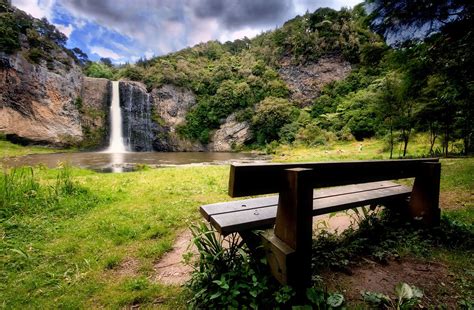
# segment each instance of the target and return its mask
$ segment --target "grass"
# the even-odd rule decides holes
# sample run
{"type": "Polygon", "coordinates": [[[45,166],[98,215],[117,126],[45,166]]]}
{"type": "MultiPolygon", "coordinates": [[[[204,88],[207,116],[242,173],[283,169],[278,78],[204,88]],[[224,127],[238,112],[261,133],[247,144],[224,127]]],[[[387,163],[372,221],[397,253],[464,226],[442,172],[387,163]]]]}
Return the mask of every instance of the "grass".
{"type": "MultiPolygon", "coordinates": [[[[191,222],[200,219],[198,206],[229,199],[227,192],[228,166],[202,166],[153,169],[121,174],[102,174],[80,169],[70,168],[47,169],[43,168],[4,171],[0,184],[0,298],[0,308],[118,308],[139,304],[145,307],[185,308],[186,300],[181,288],[155,283],[153,266],[162,255],[170,249],[177,234],[191,222]]],[[[465,222],[473,222],[474,216],[470,195],[459,196],[458,193],[472,193],[474,186],[474,158],[443,160],[442,195],[452,193],[459,200],[459,207],[447,209],[449,215],[465,222]]],[[[354,149],[358,153],[359,143],[348,143],[335,146],[330,153],[320,153],[322,149],[284,148],[277,151],[276,161],[338,160],[349,158],[385,158],[386,153],[378,154],[382,144],[374,140],[363,142],[361,157],[354,156],[348,151],[354,149]],[[340,149],[346,153],[347,157],[335,153],[340,149]]],[[[441,252],[433,254],[448,263],[459,258],[456,253],[441,252]]],[[[31,152],[27,149],[9,153],[16,154],[31,152]]]]}
{"type": "Polygon", "coordinates": [[[11,195],[20,199],[7,199],[6,190],[2,191],[3,208],[0,233],[2,237],[0,274],[2,295],[0,303],[9,308],[21,308],[36,304],[40,308],[71,307],[119,307],[139,303],[151,305],[159,300],[165,300],[170,307],[175,303],[182,304],[177,288],[163,286],[152,282],[154,262],[170,249],[177,232],[185,228],[188,222],[200,217],[197,211],[198,205],[226,199],[227,167],[208,167],[168,168],[123,174],[99,174],[83,170],[72,169],[69,176],[60,176],[61,170],[36,169],[31,173],[8,172],[8,177],[4,178],[3,189],[7,185],[17,191],[11,195]],[[71,193],[61,192],[53,195],[58,177],[72,180],[74,189],[71,193]],[[138,262],[135,270],[122,276],[122,263],[131,260],[138,262]],[[37,196],[28,196],[34,190],[37,196]],[[16,208],[8,212],[6,208],[16,208]]]}
{"type": "MultiPolygon", "coordinates": [[[[362,141],[335,142],[328,145],[324,145],[313,147],[308,147],[301,145],[292,146],[282,145],[275,149],[275,153],[274,160],[281,162],[332,161],[349,160],[384,159],[389,159],[390,155],[388,147],[384,141],[375,138],[362,141]]],[[[428,137],[424,134],[415,134],[408,145],[406,157],[430,157],[429,152],[429,146],[428,137]]],[[[401,143],[394,146],[393,158],[401,158],[402,154],[401,143]]],[[[434,149],[440,151],[440,145],[436,145],[434,149]]]]}
{"type": "Polygon", "coordinates": [[[6,157],[11,157],[22,156],[32,154],[43,154],[61,152],[71,151],[72,150],[59,149],[43,146],[23,146],[11,143],[11,142],[4,140],[0,137],[0,159],[6,157]]]}

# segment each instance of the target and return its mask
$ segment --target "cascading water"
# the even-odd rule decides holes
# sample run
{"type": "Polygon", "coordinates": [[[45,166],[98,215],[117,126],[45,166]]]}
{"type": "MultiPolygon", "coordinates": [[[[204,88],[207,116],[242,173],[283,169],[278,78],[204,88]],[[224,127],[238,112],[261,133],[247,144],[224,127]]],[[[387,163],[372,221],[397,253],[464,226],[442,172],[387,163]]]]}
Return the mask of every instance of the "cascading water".
{"type": "Polygon", "coordinates": [[[122,116],[120,104],[119,81],[112,81],[112,97],[110,111],[110,126],[111,130],[109,147],[105,152],[112,153],[123,153],[127,152],[127,148],[124,142],[123,134],[122,129],[122,116]]]}

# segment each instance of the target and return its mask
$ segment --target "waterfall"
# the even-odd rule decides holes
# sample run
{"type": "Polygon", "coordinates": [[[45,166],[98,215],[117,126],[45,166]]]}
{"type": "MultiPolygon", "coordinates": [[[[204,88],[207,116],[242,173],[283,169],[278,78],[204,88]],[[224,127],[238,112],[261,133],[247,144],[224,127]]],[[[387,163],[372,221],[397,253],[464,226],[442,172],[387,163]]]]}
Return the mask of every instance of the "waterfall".
{"type": "Polygon", "coordinates": [[[110,109],[110,127],[111,131],[109,143],[109,146],[106,152],[111,153],[123,153],[127,152],[127,148],[124,142],[123,134],[122,129],[122,114],[120,105],[119,81],[112,81],[112,97],[110,109]]]}

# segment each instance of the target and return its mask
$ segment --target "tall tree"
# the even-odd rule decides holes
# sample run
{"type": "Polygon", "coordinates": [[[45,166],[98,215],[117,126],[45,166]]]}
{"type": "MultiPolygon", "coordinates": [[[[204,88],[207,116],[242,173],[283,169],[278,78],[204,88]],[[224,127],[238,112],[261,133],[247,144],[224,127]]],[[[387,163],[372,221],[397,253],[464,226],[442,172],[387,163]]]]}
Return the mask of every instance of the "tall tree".
{"type": "MultiPolygon", "coordinates": [[[[474,57],[472,49],[474,45],[474,2],[470,0],[436,0],[432,1],[422,0],[367,0],[367,7],[369,8],[372,28],[385,37],[388,42],[402,48],[410,48],[423,45],[427,51],[417,59],[430,69],[412,80],[422,86],[420,81],[428,82],[430,75],[441,77],[450,86],[439,90],[443,94],[438,94],[434,101],[441,105],[441,109],[431,109],[441,113],[445,139],[443,146],[447,156],[449,139],[460,138],[464,141],[464,149],[466,153],[472,151],[474,135],[473,105],[474,75],[472,68],[474,67],[474,57]],[[453,133],[459,133],[458,138],[453,133]]],[[[418,69],[411,72],[423,72],[418,69]]]]}

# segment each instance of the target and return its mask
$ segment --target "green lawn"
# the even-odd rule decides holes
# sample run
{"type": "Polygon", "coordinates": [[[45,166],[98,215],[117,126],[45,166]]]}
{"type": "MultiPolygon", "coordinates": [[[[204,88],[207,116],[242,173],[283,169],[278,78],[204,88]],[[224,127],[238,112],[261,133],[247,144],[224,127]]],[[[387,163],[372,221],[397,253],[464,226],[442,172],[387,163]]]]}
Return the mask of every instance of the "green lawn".
{"type": "Polygon", "coordinates": [[[4,140],[0,137],[0,159],[6,157],[20,156],[32,154],[41,154],[48,153],[63,152],[70,151],[72,150],[58,149],[42,146],[23,146],[12,143],[4,140]]]}
{"type": "MultiPolygon", "coordinates": [[[[34,170],[34,177],[39,183],[32,182],[28,172],[22,176],[3,176],[0,191],[1,222],[0,231],[0,305],[5,308],[88,308],[109,307],[116,308],[138,304],[149,307],[156,306],[167,308],[186,308],[182,288],[157,284],[153,279],[153,265],[172,246],[174,238],[193,221],[200,219],[198,209],[200,205],[229,199],[227,195],[228,166],[202,166],[153,169],[123,174],[103,174],[77,169],[67,170],[38,168],[34,170]],[[128,262],[133,262],[134,267],[125,271],[128,262]]],[[[474,158],[442,160],[442,195],[453,193],[462,200],[458,207],[447,206],[447,212],[462,221],[474,223],[473,205],[471,195],[474,189],[474,158]]],[[[318,149],[278,150],[276,160],[337,160],[318,149]]],[[[376,141],[366,141],[362,149],[372,153],[372,157],[378,158],[377,149],[381,145],[376,141]]],[[[358,153],[358,144],[341,145],[341,150],[357,147],[358,153]]],[[[368,153],[364,158],[371,158],[368,153]]]]}

